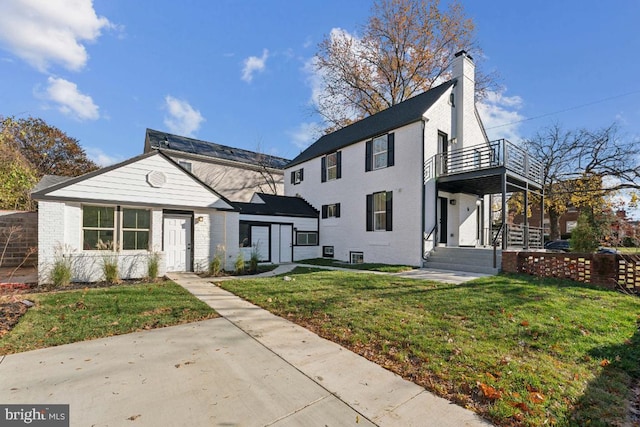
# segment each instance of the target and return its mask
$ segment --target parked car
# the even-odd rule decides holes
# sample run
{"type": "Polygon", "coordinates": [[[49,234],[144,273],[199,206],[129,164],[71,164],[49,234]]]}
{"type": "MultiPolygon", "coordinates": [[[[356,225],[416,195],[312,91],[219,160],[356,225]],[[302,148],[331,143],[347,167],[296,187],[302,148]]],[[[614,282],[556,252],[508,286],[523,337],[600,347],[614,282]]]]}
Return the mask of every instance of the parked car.
{"type": "Polygon", "coordinates": [[[568,240],[555,240],[553,241],[549,241],[545,243],[544,247],[546,250],[558,252],[569,252],[570,250],[570,245],[568,240]]]}
{"type": "Polygon", "coordinates": [[[620,252],[616,249],[608,247],[602,247],[598,249],[597,253],[602,254],[619,254],[620,252]]]}

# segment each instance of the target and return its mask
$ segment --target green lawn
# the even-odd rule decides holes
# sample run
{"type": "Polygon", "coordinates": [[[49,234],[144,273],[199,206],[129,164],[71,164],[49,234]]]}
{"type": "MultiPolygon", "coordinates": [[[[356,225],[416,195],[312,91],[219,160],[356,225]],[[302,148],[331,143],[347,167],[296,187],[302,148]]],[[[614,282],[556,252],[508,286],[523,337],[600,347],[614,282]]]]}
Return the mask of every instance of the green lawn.
{"type": "Polygon", "coordinates": [[[196,298],[183,288],[169,281],[159,283],[119,286],[107,288],[34,294],[28,296],[36,305],[28,310],[15,327],[6,335],[0,338],[0,355],[13,353],[132,332],[137,330],[150,329],[217,317],[216,313],[207,305],[196,298]]]}
{"type": "Polygon", "coordinates": [[[391,273],[396,273],[413,270],[415,267],[403,265],[396,265],[373,263],[352,264],[342,261],[324,258],[314,258],[298,261],[296,263],[303,264],[307,264],[321,266],[337,267],[358,270],[377,271],[391,273]]]}
{"type": "Polygon", "coordinates": [[[283,281],[281,277],[222,282],[223,287],[277,314],[308,327],[326,338],[340,343],[438,394],[474,410],[502,426],[577,425],[618,425],[626,416],[631,382],[640,379],[640,334],[639,330],[640,299],[611,291],[587,287],[571,282],[540,280],[527,276],[502,276],[488,277],[461,285],[449,285],[380,275],[299,268],[288,274],[296,281],[283,281]]]}

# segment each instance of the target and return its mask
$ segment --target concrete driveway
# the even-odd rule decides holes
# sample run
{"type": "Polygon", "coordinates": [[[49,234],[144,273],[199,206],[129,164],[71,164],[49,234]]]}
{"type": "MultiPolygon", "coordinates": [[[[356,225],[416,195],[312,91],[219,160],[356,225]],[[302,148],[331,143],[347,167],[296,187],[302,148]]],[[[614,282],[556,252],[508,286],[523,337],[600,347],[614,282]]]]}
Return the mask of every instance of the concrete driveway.
{"type": "Polygon", "coordinates": [[[0,402],[4,404],[69,404],[71,426],[78,426],[325,426],[369,426],[373,425],[360,414],[225,319],[219,318],[206,321],[73,344],[5,356],[0,363],[0,402]]]}

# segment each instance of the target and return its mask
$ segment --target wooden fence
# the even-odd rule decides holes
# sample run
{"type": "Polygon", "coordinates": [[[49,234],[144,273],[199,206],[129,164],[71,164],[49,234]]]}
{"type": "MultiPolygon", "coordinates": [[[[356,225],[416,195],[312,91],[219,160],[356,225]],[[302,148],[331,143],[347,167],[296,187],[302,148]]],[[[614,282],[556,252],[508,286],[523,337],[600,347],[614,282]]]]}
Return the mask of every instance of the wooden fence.
{"type": "Polygon", "coordinates": [[[502,271],[507,272],[528,274],[540,277],[549,277],[567,279],[596,285],[612,289],[617,289],[640,295],[640,256],[629,255],[556,253],[535,251],[502,251],[502,271]]]}

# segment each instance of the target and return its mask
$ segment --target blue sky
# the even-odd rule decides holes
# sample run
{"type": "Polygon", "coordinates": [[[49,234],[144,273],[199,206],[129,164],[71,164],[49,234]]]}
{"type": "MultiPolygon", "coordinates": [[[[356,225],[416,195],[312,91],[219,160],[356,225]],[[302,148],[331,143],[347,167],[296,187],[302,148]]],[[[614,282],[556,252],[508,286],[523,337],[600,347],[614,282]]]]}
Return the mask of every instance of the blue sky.
{"type": "MultiPolygon", "coordinates": [[[[309,66],[319,42],[335,28],[356,35],[370,13],[371,1],[195,0],[2,0],[0,8],[0,116],[39,117],[79,140],[91,158],[103,166],[142,153],[145,129],[149,127],[222,144],[293,158],[314,139],[312,130],[320,121],[312,112],[314,75],[309,66]]],[[[623,137],[640,141],[640,46],[637,25],[640,14],[640,3],[636,0],[599,1],[583,0],[525,2],[509,0],[476,1],[462,0],[463,7],[477,25],[476,37],[486,56],[480,61],[484,70],[497,72],[502,89],[490,95],[480,109],[491,138],[507,137],[515,142],[534,134],[538,129],[557,122],[568,128],[600,128],[618,121],[623,137]]]]}

